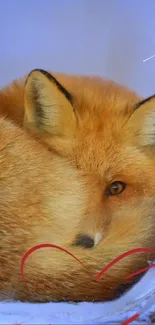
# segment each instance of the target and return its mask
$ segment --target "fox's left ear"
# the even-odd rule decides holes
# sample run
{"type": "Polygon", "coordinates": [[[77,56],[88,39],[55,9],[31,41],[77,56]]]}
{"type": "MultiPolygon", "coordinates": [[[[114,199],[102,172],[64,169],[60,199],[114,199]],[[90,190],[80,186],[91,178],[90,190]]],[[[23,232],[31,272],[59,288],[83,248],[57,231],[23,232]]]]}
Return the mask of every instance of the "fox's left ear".
{"type": "Polygon", "coordinates": [[[41,136],[47,135],[61,138],[66,139],[73,139],[75,135],[76,125],[77,121],[73,105],[73,99],[71,94],[64,87],[53,75],[44,70],[36,69],[31,71],[27,78],[25,86],[24,97],[24,106],[25,110],[24,121],[24,126],[30,130],[36,133],[41,136]]]}
{"type": "Polygon", "coordinates": [[[144,147],[147,146],[155,146],[155,95],[152,96],[147,98],[138,103],[137,104],[134,108],[134,110],[132,114],[127,123],[127,128],[132,132],[133,140],[139,145],[144,147]]]}

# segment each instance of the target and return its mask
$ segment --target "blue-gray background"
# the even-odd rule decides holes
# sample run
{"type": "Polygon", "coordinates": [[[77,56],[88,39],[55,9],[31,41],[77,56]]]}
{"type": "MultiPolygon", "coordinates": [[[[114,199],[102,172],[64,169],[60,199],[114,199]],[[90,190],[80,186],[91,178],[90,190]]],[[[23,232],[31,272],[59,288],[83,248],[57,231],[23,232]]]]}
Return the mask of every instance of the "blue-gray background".
{"type": "Polygon", "coordinates": [[[151,55],[155,54],[155,0],[0,0],[0,87],[8,83],[15,78],[21,76],[35,68],[41,68],[64,72],[84,74],[95,74],[111,78],[132,88],[141,94],[145,96],[155,93],[155,57],[143,64],[143,60],[151,55]]]}

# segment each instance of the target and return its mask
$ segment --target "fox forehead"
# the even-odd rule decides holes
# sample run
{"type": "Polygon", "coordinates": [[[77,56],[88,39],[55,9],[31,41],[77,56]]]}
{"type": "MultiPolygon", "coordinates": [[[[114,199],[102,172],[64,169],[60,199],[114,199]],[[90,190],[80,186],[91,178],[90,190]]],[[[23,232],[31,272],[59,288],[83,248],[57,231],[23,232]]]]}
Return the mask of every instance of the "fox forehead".
{"type": "Polygon", "coordinates": [[[73,95],[73,104],[77,115],[78,125],[76,137],[77,141],[76,142],[77,144],[74,149],[74,159],[76,160],[77,166],[89,172],[94,171],[101,174],[108,169],[110,169],[110,165],[120,168],[127,168],[129,162],[137,159],[137,164],[139,154],[138,149],[132,147],[130,148],[130,138],[132,136],[125,128],[126,123],[135,109],[136,104],[143,99],[135,93],[125,87],[118,84],[112,81],[108,81],[101,78],[79,77],[75,77],[61,76],[57,75],[58,81],[62,83],[65,88],[73,95]],[[128,150],[125,149],[127,145],[128,150]]]}
{"type": "Polygon", "coordinates": [[[139,96],[134,92],[121,85],[109,80],[105,80],[101,78],[93,77],[92,78],[84,76],[80,77],[74,76],[75,77],[58,75],[57,76],[58,81],[62,83],[65,88],[73,95],[73,104],[77,117],[78,123],[77,138],[83,147],[85,143],[89,147],[95,141],[97,141],[98,148],[101,147],[106,150],[110,147],[116,146],[117,141],[123,141],[123,135],[125,123],[126,123],[135,109],[137,103],[141,101],[142,97],[139,96]]]}
{"type": "Polygon", "coordinates": [[[114,140],[110,139],[100,139],[96,141],[94,137],[94,141],[90,141],[86,140],[81,143],[77,144],[77,145],[73,152],[73,156],[76,162],[77,167],[83,170],[87,173],[93,174],[96,176],[100,177],[105,180],[106,179],[110,181],[112,177],[123,176],[129,174],[134,177],[139,167],[142,171],[142,162],[146,168],[148,163],[148,159],[145,154],[142,153],[138,148],[131,146],[129,142],[121,141],[119,143],[119,138],[114,140]]]}
{"type": "Polygon", "coordinates": [[[81,113],[83,118],[89,115],[86,114],[92,114],[96,113],[96,118],[101,118],[104,113],[103,118],[108,117],[108,113],[112,113],[117,116],[121,115],[119,114],[127,115],[131,113],[135,104],[141,100],[142,100],[142,97],[138,96],[135,92],[113,81],[104,79],[99,77],[76,76],[72,76],[60,74],[56,74],[57,79],[72,95],[74,104],[79,113],[81,113]]]}

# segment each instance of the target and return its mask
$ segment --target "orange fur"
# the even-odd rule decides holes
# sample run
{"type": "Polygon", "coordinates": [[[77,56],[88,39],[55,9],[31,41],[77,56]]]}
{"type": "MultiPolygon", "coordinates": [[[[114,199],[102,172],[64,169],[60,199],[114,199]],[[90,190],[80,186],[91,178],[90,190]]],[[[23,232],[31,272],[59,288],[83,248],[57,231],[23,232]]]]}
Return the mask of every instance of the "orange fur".
{"type": "MultiPolygon", "coordinates": [[[[147,264],[148,254],[137,254],[114,265],[98,282],[94,280],[95,274],[114,258],[130,249],[138,247],[155,247],[154,237],[155,233],[154,223],[155,203],[155,157],[150,130],[155,108],[155,102],[153,98],[149,104],[145,104],[134,112],[134,105],[141,100],[139,96],[123,87],[110,81],[105,81],[99,78],[81,77],[54,74],[59,82],[72,94],[74,100],[75,120],[72,111],[53,84],[46,82],[45,78],[37,80],[46,86],[42,93],[42,87],[38,89],[40,95],[39,104],[43,107],[45,114],[41,126],[36,123],[35,111],[36,105],[32,89],[28,87],[25,100],[26,106],[26,114],[25,125],[45,144],[45,148],[36,139],[30,138],[28,134],[8,121],[1,119],[0,123],[1,141],[0,147],[1,173],[1,189],[0,202],[1,228],[0,289],[3,296],[9,296],[12,291],[17,298],[31,301],[66,300],[103,300],[115,297],[118,288],[126,283],[125,276],[147,264]],[[68,256],[63,253],[50,249],[43,249],[32,254],[26,262],[25,277],[29,285],[29,289],[25,288],[20,280],[19,263],[23,254],[34,245],[46,242],[63,246],[83,261],[87,269],[92,273],[92,277],[78,264],[68,256]],[[72,246],[72,242],[78,234],[83,232],[95,238],[96,234],[102,234],[101,240],[91,249],[72,246]],[[106,197],[105,192],[106,187],[114,181],[122,181],[127,183],[127,188],[122,194],[112,197],[106,197]],[[50,90],[54,95],[54,123],[53,118],[50,90]],[[58,108],[60,102],[61,109],[64,105],[64,112],[58,108]],[[73,122],[69,124],[70,117],[73,122]]],[[[22,127],[24,112],[24,84],[23,79],[2,90],[0,94],[0,104],[1,112],[22,127]]]]}

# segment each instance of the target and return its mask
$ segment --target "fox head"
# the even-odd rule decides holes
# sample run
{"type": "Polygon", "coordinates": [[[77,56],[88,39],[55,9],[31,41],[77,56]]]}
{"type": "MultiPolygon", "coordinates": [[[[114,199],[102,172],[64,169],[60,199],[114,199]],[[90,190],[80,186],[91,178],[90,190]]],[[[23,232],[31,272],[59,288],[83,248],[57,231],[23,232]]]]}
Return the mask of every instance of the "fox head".
{"type": "Polygon", "coordinates": [[[33,70],[29,75],[26,82],[24,99],[25,107],[24,127],[30,130],[34,134],[52,150],[65,157],[89,179],[88,185],[91,195],[91,199],[89,203],[87,220],[89,225],[94,219],[96,224],[92,227],[94,234],[98,233],[103,240],[106,226],[116,222],[115,232],[119,234],[119,225],[123,236],[140,238],[144,235],[141,223],[147,225],[153,217],[154,213],[150,212],[150,201],[154,201],[155,193],[155,130],[154,126],[155,112],[155,96],[150,97],[145,100],[127,89],[111,81],[105,81],[101,78],[60,75],[53,75],[43,70],[33,70]]]}

